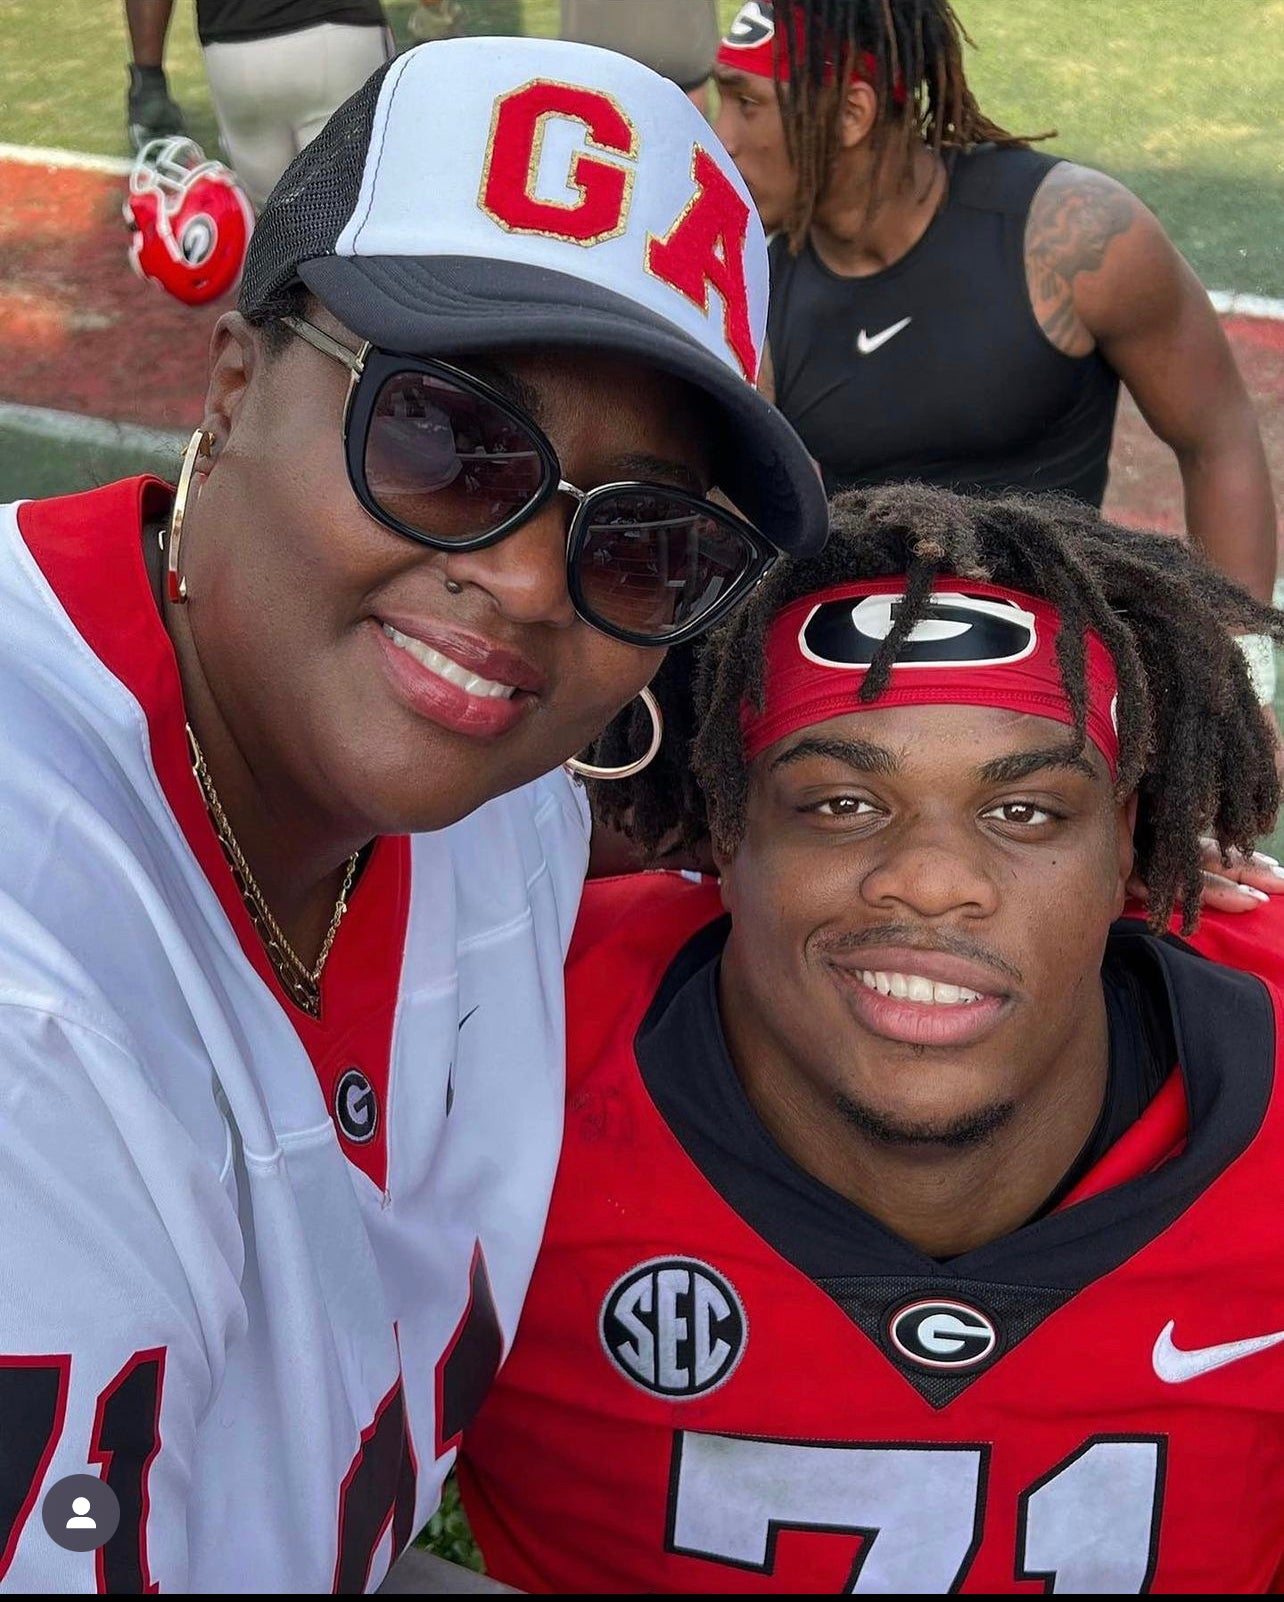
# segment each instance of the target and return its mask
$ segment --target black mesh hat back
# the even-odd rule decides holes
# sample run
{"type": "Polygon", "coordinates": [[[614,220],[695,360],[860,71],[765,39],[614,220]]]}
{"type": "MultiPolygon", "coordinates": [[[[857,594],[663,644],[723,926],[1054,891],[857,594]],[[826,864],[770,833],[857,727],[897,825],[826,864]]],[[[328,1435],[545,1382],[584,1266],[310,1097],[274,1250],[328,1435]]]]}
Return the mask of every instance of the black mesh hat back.
{"type": "Polygon", "coordinates": [[[370,147],[378,95],[391,62],[378,69],[363,86],[335,111],[319,134],[293,159],[269,196],[253,230],[239,295],[239,310],[251,322],[262,322],[284,311],[284,294],[298,282],[298,263],[331,253],[356,204],[370,147]]]}

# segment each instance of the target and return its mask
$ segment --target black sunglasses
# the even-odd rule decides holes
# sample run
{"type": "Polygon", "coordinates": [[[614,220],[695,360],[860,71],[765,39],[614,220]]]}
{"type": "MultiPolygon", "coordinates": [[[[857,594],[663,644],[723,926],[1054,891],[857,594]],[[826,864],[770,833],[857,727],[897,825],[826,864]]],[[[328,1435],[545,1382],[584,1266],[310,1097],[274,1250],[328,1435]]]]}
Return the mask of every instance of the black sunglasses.
{"type": "Polygon", "coordinates": [[[569,594],[578,615],[597,630],[630,644],[658,647],[682,643],[714,625],[768,570],[778,553],[749,523],[708,501],[668,486],[638,482],[611,483],[583,492],[563,479],[553,446],[532,419],[486,383],[444,362],[388,352],[367,343],[356,353],[303,319],[287,316],[281,320],[301,339],[347,366],[352,374],[342,420],[347,466],[354,493],[368,513],[387,528],[437,550],[476,550],[501,541],[560,492],[577,502],[567,533],[566,571],[569,594]]]}

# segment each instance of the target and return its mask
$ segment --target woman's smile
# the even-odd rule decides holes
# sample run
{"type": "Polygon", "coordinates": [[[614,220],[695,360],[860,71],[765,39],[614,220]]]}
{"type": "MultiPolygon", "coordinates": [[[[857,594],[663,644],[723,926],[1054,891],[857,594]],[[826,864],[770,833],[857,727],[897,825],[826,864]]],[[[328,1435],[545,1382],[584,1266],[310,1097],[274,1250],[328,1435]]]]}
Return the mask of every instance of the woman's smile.
{"type": "Polygon", "coordinates": [[[517,725],[534,706],[544,677],[521,657],[479,639],[450,635],[448,639],[433,631],[434,644],[423,638],[425,624],[412,635],[386,620],[372,619],[366,630],[378,651],[392,691],[412,712],[447,730],[484,738],[502,735],[517,725]]]}

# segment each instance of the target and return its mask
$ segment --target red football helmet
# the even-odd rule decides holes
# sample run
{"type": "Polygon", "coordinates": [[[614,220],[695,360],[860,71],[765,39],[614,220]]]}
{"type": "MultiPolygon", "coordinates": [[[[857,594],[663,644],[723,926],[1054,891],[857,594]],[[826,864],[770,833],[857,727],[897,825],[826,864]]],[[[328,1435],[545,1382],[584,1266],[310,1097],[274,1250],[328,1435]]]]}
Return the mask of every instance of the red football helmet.
{"type": "Polygon", "coordinates": [[[181,136],[153,140],[141,149],[131,171],[123,215],[134,230],[130,251],[131,264],[138,273],[187,305],[201,305],[231,290],[241,275],[255,218],[251,203],[231,170],[220,162],[208,160],[197,144],[181,136]]]}

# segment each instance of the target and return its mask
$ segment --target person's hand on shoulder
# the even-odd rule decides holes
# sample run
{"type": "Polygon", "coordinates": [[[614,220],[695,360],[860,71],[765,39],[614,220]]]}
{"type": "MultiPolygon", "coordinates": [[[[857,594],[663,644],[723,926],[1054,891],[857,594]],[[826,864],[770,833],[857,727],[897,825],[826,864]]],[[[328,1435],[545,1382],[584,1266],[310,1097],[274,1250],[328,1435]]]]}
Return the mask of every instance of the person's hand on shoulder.
{"type": "MultiPolygon", "coordinates": [[[[1206,837],[1202,839],[1204,885],[1200,909],[1234,913],[1250,912],[1257,909],[1272,896],[1284,895],[1284,869],[1275,857],[1260,851],[1246,854],[1233,850],[1225,861],[1216,840],[1206,837]]],[[[1144,907],[1148,904],[1148,891],[1142,881],[1135,873],[1127,884],[1130,901],[1144,907]]]]}

